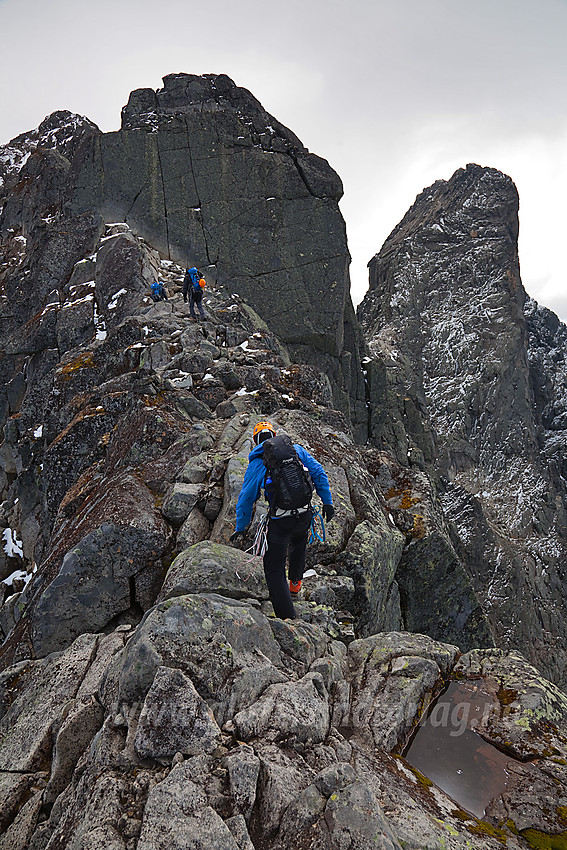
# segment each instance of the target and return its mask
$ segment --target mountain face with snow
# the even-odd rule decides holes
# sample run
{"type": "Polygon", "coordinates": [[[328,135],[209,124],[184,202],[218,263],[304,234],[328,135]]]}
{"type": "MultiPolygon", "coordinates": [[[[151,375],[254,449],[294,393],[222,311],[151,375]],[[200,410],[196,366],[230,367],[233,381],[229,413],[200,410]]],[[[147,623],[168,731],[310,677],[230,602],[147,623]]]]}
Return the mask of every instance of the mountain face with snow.
{"type": "Polygon", "coordinates": [[[440,181],[424,191],[370,263],[370,289],[358,311],[372,353],[386,376],[386,392],[378,390],[373,404],[385,403],[390,415],[374,425],[373,442],[390,448],[402,461],[408,450],[419,449],[433,473],[442,510],[453,530],[454,546],[487,616],[497,645],[516,646],[557,681],[564,683],[567,669],[566,598],[563,587],[567,552],[565,379],[566,373],[565,327],[551,313],[529,300],[521,283],[517,251],[518,199],[513,182],[496,170],[470,165],[447,181],[440,181]]]}
{"type": "Polygon", "coordinates": [[[356,318],[350,301],[345,227],[338,206],[340,178],[251,96],[225,76],[176,74],[165,77],[163,90],[135,90],[123,110],[121,131],[104,134],[87,119],[62,110],[0,149],[0,531],[0,850],[200,848],[235,850],[308,848],[525,848],[565,841],[567,726],[563,576],[565,533],[566,327],[528,298],[521,285],[517,256],[517,198],[512,182],[498,171],[471,166],[425,191],[371,262],[370,288],[356,318]],[[266,417],[309,450],[328,472],[337,515],[308,547],[308,572],[294,621],[274,619],[259,559],[229,544],[255,423],[266,417]],[[185,268],[195,263],[205,276],[206,321],[192,322],[181,292],[185,268]],[[153,279],[163,280],[170,299],[156,304],[148,296],[153,279]],[[457,762],[449,776],[439,750],[450,749],[457,762]]]}

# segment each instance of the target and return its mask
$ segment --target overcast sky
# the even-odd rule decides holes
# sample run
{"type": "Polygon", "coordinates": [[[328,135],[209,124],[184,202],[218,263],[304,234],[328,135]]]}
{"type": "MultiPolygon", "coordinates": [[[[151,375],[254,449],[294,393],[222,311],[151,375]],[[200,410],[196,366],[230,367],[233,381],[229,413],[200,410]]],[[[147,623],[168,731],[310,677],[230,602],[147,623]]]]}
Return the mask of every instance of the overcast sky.
{"type": "Polygon", "coordinates": [[[512,177],[520,193],[520,258],[523,282],[529,294],[567,320],[567,273],[565,269],[567,170],[567,0],[295,0],[279,3],[244,0],[29,0],[0,0],[0,144],[37,125],[52,111],[65,108],[91,118],[104,132],[120,128],[120,111],[133,88],[159,88],[166,73],[225,73],[254,94],[269,112],[293,130],[310,150],[328,159],[343,179],[345,194],[341,203],[353,260],[351,270],[353,301],[360,301],[367,287],[366,265],[424,187],[471,162],[500,169],[512,177]]]}

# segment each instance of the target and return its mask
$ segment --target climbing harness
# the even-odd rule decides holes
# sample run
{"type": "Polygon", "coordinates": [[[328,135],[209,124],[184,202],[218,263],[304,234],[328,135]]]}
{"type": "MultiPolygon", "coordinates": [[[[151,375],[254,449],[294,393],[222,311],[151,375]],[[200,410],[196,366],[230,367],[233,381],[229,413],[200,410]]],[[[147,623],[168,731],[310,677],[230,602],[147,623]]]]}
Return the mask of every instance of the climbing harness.
{"type": "Polygon", "coordinates": [[[321,512],[318,507],[314,506],[312,510],[312,516],[310,530],[310,534],[308,540],[308,544],[312,544],[316,541],[325,542],[326,536],[324,521],[321,512]]]}
{"type": "MultiPolygon", "coordinates": [[[[258,524],[252,546],[245,550],[245,554],[251,554],[251,556],[244,561],[240,569],[247,564],[251,564],[256,557],[263,557],[267,549],[268,514],[262,516],[258,524]]],[[[235,572],[237,576],[240,580],[245,581],[249,578],[252,572],[252,567],[247,576],[241,576],[238,567],[235,572]]]]}
{"type": "MultiPolygon", "coordinates": [[[[263,557],[267,549],[268,544],[267,539],[269,516],[266,514],[261,517],[256,530],[252,546],[245,550],[244,554],[249,555],[240,567],[235,570],[236,576],[242,581],[246,581],[252,573],[252,567],[246,576],[239,574],[244,566],[252,563],[256,557],[263,557]]],[[[326,536],[324,521],[321,512],[318,507],[313,507],[308,544],[312,544],[316,541],[325,542],[326,536]]]]}

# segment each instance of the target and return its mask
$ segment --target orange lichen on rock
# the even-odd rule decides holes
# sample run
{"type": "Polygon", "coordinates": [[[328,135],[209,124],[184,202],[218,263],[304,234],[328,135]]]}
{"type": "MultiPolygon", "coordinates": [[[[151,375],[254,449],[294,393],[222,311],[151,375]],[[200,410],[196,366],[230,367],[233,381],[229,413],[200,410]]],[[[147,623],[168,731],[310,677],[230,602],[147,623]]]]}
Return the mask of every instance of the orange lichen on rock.
{"type": "Polygon", "coordinates": [[[65,364],[58,369],[59,373],[63,375],[63,380],[69,380],[74,372],[79,369],[90,368],[95,368],[95,365],[92,352],[87,351],[66,364],[65,364]]]}

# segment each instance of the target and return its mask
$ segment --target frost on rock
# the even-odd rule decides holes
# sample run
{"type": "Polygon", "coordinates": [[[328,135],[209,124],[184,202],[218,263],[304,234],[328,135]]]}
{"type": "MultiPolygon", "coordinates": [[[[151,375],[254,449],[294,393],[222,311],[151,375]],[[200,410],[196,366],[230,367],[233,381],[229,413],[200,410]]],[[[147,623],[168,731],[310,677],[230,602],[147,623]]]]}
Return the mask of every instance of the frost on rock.
{"type": "Polygon", "coordinates": [[[13,139],[7,144],[0,147],[0,190],[4,184],[13,183],[18,177],[30,157],[35,151],[55,149],[69,159],[73,156],[75,150],[80,141],[85,135],[96,134],[100,132],[97,126],[87,118],[65,110],[61,110],[50,114],[36,129],[23,134],[13,139]]]}
{"type": "Polygon", "coordinates": [[[0,173],[3,173],[2,184],[6,176],[18,173],[25,164],[30,155],[30,151],[24,151],[23,149],[7,145],[0,148],[0,173]]]}
{"type": "Polygon", "coordinates": [[[88,294],[80,298],[73,300],[68,299],[61,305],[61,309],[65,309],[78,306],[83,303],[87,303],[94,300],[94,294],[88,294]]]}
{"type": "MultiPolygon", "coordinates": [[[[407,433],[407,442],[394,447],[400,460],[416,445],[435,468],[442,508],[458,534],[457,548],[500,645],[516,645],[555,678],[563,678],[567,657],[563,644],[567,612],[564,600],[556,589],[562,564],[567,560],[567,461],[567,330],[550,311],[545,311],[527,297],[521,283],[517,247],[517,193],[511,180],[497,170],[471,165],[424,191],[370,263],[371,288],[358,310],[372,352],[393,388],[390,411],[407,433]],[[521,619],[514,612],[518,591],[527,607],[521,619]]],[[[388,431],[373,435],[378,445],[391,439],[388,431]]]]}
{"type": "Polygon", "coordinates": [[[108,310],[115,310],[118,305],[119,300],[121,296],[127,293],[126,289],[122,288],[113,295],[108,305],[108,310]]]}
{"type": "Polygon", "coordinates": [[[95,338],[100,341],[106,340],[107,334],[106,325],[103,317],[98,313],[97,309],[96,300],[94,302],[94,323],[96,331],[95,338]]]}
{"type": "Polygon", "coordinates": [[[18,557],[23,558],[23,545],[22,541],[18,539],[15,531],[10,528],[6,528],[3,533],[4,546],[3,548],[5,553],[10,557],[18,557]]]}
{"type": "Polygon", "coordinates": [[[2,580],[2,583],[11,586],[15,580],[25,580],[27,576],[26,572],[22,570],[16,570],[11,573],[8,577],[2,580]]]}

